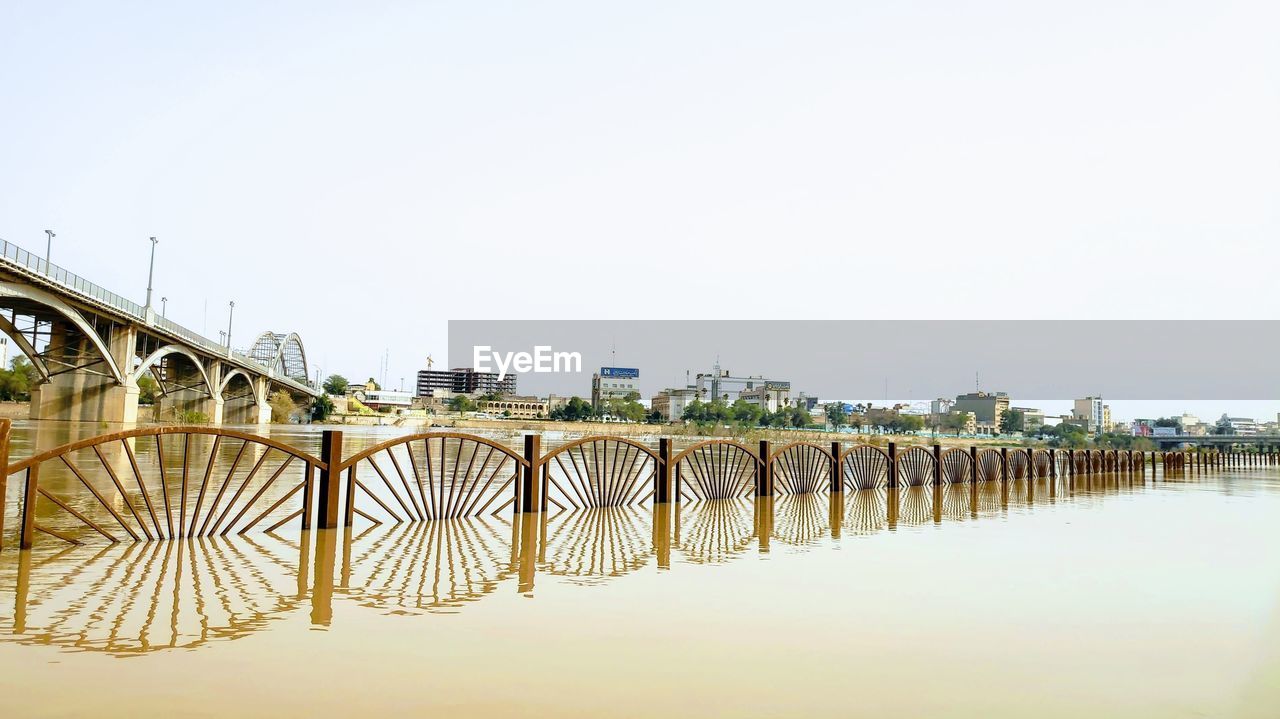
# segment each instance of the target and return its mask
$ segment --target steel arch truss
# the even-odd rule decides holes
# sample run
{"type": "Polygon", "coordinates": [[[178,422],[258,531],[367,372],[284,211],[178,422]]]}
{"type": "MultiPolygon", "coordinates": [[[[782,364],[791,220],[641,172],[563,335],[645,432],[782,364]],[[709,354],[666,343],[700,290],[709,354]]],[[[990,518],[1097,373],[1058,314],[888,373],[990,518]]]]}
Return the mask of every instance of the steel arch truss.
{"type": "Polygon", "coordinates": [[[271,372],[305,384],[308,377],[308,370],[304,348],[299,336],[295,333],[288,334],[269,332],[265,332],[257,337],[249,352],[251,359],[267,368],[271,372]]]}

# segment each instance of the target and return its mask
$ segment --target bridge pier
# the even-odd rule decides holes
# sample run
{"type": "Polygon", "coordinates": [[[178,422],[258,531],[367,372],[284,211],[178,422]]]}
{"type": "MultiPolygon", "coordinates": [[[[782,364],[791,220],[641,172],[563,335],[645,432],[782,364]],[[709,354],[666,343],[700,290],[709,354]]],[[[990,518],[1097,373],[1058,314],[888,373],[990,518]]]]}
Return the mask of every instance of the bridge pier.
{"type": "Polygon", "coordinates": [[[95,362],[85,362],[86,358],[101,357],[86,337],[76,334],[77,328],[67,321],[58,321],[51,324],[48,344],[42,355],[50,377],[31,389],[30,418],[36,420],[86,421],[130,424],[137,422],[139,389],[135,383],[120,375],[119,367],[129,367],[138,331],[132,326],[113,326],[105,341],[112,357],[95,362]]]}

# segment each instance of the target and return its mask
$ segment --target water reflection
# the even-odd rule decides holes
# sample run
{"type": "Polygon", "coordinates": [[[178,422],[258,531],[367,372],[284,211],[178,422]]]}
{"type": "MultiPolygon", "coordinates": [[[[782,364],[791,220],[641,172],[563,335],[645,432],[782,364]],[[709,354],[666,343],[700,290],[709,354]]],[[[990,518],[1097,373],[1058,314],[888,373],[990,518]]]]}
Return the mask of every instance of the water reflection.
{"type": "MultiPolygon", "coordinates": [[[[756,501],[736,498],[651,507],[604,507],[541,515],[508,515],[308,532],[201,538],[176,541],[0,553],[0,641],[127,656],[172,649],[191,649],[271,629],[280,619],[296,615],[317,628],[333,624],[338,607],[389,614],[449,614],[504,591],[529,594],[546,579],[586,588],[621,581],[638,572],[671,570],[673,566],[719,564],[780,549],[809,551],[874,533],[1001,518],[1083,498],[1087,505],[1154,486],[1137,474],[1120,474],[1049,478],[790,495],[756,501]]],[[[1168,474],[1167,482],[1209,481],[1188,471],[1168,474]]]]}
{"type": "Polygon", "coordinates": [[[221,539],[112,546],[93,551],[65,551],[34,562],[30,552],[22,552],[14,565],[5,564],[5,584],[14,586],[11,640],[29,644],[55,645],[72,650],[97,651],[124,656],[164,649],[195,648],[212,641],[234,639],[265,629],[269,621],[296,608],[308,594],[304,575],[298,573],[305,565],[308,546],[274,538],[260,542],[243,539],[233,541],[221,539]]]}

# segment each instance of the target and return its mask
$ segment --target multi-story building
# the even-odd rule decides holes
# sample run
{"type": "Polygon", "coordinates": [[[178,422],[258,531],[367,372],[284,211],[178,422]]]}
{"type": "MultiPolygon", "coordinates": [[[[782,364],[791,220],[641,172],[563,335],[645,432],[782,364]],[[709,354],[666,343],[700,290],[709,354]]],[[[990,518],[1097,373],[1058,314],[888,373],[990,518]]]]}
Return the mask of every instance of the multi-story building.
{"type": "Polygon", "coordinates": [[[1009,408],[1010,401],[1007,393],[1003,392],[991,393],[981,391],[972,393],[958,395],[952,406],[953,411],[974,413],[978,426],[998,427],[1004,414],[1009,408]]]}
{"type": "Polygon", "coordinates": [[[700,373],[695,376],[695,386],[699,399],[704,402],[720,401],[726,404],[731,404],[738,399],[741,392],[755,389],[762,385],[770,385],[774,389],[785,389],[789,394],[790,382],[766,379],[762,376],[734,377],[717,364],[711,373],[700,373]]]}
{"type": "Polygon", "coordinates": [[[1084,422],[1084,426],[1087,432],[1098,433],[1104,430],[1109,424],[1104,420],[1109,419],[1109,407],[1104,418],[1104,406],[1101,397],[1088,397],[1074,400],[1072,418],[1084,422]]]}
{"type": "Polygon", "coordinates": [[[790,387],[789,383],[766,382],[749,389],[745,389],[739,392],[738,399],[760,407],[770,412],[777,412],[780,408],[790,406],[791,402],[790,395],[790,387]]]}
{"type": "Polygon", "coordinates": [[[609,367],[601,367],[600,372],[592,375],[591,402],[594,409],[599,409],[613,399],[624,400],[634,395],[639,396],[639,370],[635,368],[609,367]]]}
{"type": "Polygon", "coordinates": [[[955,401],[944,398],[938,398],[930,402],[930,414],[939,417],[949,414],[952,410],[955,401]]]}
{"type": "Polygon", "coordinates": [[[1259,433],[1258,423],[1253,418],[1229,417],[1225,413],[1218,423],[1220,427],[1226,428],[1228,434],[1242,436],[1253,436],[1259,433]]]}
{"type": "Polygon", "coordinates": [[[665,389],[652,397],[650,405],[652,411],[656,411],[665,421],[676,421],[682,418],[685,408],[699,397],[697,391],[693,386],[680,389],[672,388],[665,389]]]}
{"type": "Polygon", "coordinates": [[[456,368],[448,370],[420,370],[417,374],[416,396],[433,396],[436,392],[441,390],[457,394],[487,394],[491,393],[512,394],[517,393],[517,375],[509,372],[502,376],[497,373],[479,372],[471,368],[456,368]]]}

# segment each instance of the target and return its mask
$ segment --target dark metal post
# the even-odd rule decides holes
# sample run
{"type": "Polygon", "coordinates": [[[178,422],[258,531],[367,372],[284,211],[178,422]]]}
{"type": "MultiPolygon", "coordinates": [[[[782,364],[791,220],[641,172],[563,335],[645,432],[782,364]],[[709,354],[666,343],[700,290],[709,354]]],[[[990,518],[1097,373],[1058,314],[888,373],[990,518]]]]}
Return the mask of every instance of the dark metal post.
{"type": "Polygon", "coordinates": [[[27,472],[21,518],[20,537],[20,549],[31,549],[35,531],[35,516],[38,499],[38,476],[39,464],[34,464],[28,468],[27,472]]]}
{"type": "Polygon", "coordinates": [[[526,513],[536,513],[542,511],[544,501],[541,496],[540,475],[541,464],[540,443],[541,436],[537,434],[527,434],[524,438],[524,458],[526,463],[522,468],[522,511],[526,513]]]}
{"type": "Polygon", "coordinates": [[[325,430],[322,434],[321,457],[324,467],[320,469],[319,492],[319,507],[317,527],[323,529],[337,528],[339,510],[340,476],[339,466],[342,458],[343,432],[338,430],[325,430]]]}
{"type": "Polygon", "coordinates": [[[934,465],[933,480],[934,484],[940,486],[943,480],[942,463],[942,452],[940,444],[934,443],[933,448],[934,465]]]}
{"type": "Polygon", "coordinates": [[[0,419],[0,549],[3,549],[4,527],[4,519],[6,504],[8,477],[7,472],[11,426],[11,419],[0,419]]]}
{"type": "Polygon", "coordinates": [[[831,442],[831,457],[829,485],[829,492],[834,493],[838,493],[843,491],[843,481],[841,469],[841,454],[842,450],[840,442],[831,442]]]}
{"type": "Polygon", "coordinates": [[[1007,482],[1009,478],[1008,448],[1002,447],[1000,452],[1001,456],[1001,481],[1007,482]]]}
{"type": "Polygon", "coordinates": [[[770,460],[770,440],[760,440],[756,478],[756,497],[770,497],[774,494],[772,467],[770,460]]]}
{"type": "Polygon", "coordinates": [[[1025,451],[1027,458],[1027,475],[1028,479],[1035,478],[1036,474],[1033,449],[1028,447],[1025,451]]]}
{"type": "Polygon", "coordinates": [[[979,481],[978,472],[978,455],[976,446],[971,445],[969,449],[970,465],[970,470],[971,474],[970,478],[970,482],[975,484],[979,481]]]}
{"type": "Polygon", "coordinates": [[[654,500],[655,504],[664,504],[670,501],[671,477],[671,440],[667,438],[660,438],[658,452],[655,475],[654,500]]]}
{"type": "Polygon", "coordinates": [[[1049,459],[1049,478],[1057,478],[1056,463],[1056,450],[1050,447],[1047,451],[1049,459]]]}
{"type": "Polygon", "coordinates": [[[898,486],[897,477],[897,459],[896,444],[893,442],[888,442],[888,467],[887,486],[890,488],[895,488],[898,486]]]}

